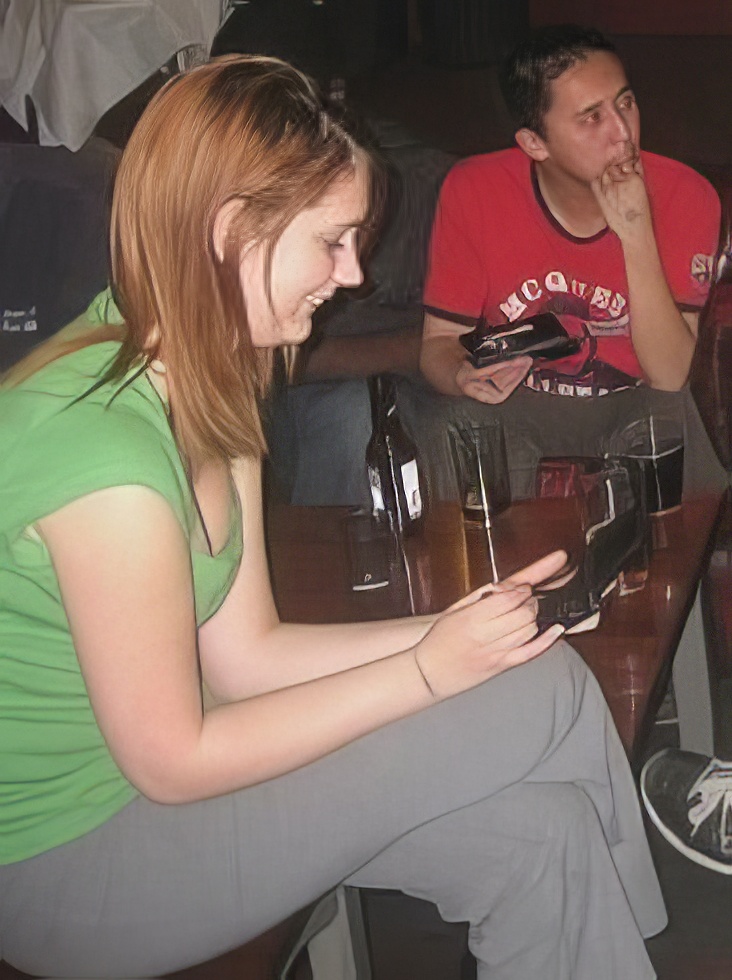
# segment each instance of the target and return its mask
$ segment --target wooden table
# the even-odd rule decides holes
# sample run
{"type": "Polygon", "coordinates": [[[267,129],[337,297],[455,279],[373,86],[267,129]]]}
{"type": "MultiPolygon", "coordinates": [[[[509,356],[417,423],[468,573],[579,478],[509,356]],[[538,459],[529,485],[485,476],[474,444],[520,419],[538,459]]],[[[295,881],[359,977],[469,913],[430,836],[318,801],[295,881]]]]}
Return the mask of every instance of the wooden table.
{"type": "MultiPolygon", "coordinates": [[[[637,756],[667,684],[673,657],[710,552],[723,498],[710,493],[691,498],[675,513],[652,518],[654,546],[647,581],[642,591],[622,596],[614,592],[604,602],[600,625],[593,631],[569,638],[597,677],[630,757],[637,756]]],[[[389,586],[368,592],[354,592],[350,588],[344,529],[346,508],[273,506],[268,513],[268,535],[274,591],[282,619],[295,622],[338,622],[376,619],[410,614],[410,599],[405,574],[393,565],[389,586]]],[[[459,507],[445,503],[434,509],[422,536],[407,541],[407,554],[412,572],[412,604],[417,612],[440,611],[471,589],[491,580],[484,529],[464,524],[459,507]]],[[[564,547],[575,553],[583,544],[575,502],[570,500],[519,501],[495,520],[494,541],[498,572],[501,578],[555,548],[564,547]]]]}

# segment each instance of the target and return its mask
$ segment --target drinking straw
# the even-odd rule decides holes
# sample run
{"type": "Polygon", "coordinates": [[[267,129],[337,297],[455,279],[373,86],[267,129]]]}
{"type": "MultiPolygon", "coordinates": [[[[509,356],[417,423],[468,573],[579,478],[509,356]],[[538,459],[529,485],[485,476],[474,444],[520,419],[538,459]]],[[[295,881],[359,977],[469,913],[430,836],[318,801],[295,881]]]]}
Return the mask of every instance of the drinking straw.
{"type": "Polygon", "coordinates": [[[494,547],[492,537],[492,525],[490,517],[487,494],[477,429],[473,427],[471,430],[475,446],[481,502],[484,518],[489,559],[491,568],[492,578],[494,584],[498,582],[498,575],[496,563],[494,547]]]}

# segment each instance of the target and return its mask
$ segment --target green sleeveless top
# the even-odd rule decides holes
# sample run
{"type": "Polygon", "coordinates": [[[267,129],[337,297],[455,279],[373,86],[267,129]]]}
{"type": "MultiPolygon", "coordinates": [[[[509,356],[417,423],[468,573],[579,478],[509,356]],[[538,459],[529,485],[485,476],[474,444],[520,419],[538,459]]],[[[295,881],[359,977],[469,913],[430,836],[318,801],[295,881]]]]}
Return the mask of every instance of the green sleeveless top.
{"type": "MultiPolygon", "coordinates": [[[[134,369],[126,377],[88,392],[107,370],[120,345],[106,341],[58,359],[15,388],[0,390],[0,865],[22,860],[78,837],[104,823],[138,794],[115,764],[97,726],[85,688],[49,555],[32,523],[81,496],[110,486],[140,484],[158,491],[169,503],[190,543],[199,520],[189,483],[172,435],[165,406],[144,372],[134,369]]],[[[233,582],[242,554],[241,513],[235,493],[232,522],[226,546],[214,557],[191,548],[197,623],[202,624],[218,609],[233,582]]],[[[113,319],[103,293],[87,314],[88,320],[113,319]]]]}

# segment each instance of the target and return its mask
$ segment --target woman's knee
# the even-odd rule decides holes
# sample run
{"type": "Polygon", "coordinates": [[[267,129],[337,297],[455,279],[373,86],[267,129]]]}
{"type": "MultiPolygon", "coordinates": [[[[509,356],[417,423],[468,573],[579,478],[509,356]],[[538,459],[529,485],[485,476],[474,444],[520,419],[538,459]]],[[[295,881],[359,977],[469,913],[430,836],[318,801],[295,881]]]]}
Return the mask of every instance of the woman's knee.
{"type": "Polygon", "coordinates": [[[601,832],[598,816],[589,798],[581,788],[571,783],[526,783],[521,787],[525,800],[524,808],[536,814],[536,825],[542,837],[549,841],[553,841],[563,846],[568,842],[573,846],[579,846],[582,839],[593,835],[593,831],[601,832]]]}

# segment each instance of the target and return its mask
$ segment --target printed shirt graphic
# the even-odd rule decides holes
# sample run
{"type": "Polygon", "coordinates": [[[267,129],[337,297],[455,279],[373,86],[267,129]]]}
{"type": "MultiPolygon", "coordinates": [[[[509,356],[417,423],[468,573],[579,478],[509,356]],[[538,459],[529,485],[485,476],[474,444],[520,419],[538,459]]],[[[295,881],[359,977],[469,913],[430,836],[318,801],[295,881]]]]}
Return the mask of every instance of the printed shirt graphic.
{"type": "MultiPolygon", "coordinates": [[[[620,241],[608,228],[585,240],[574,237],[561,227],[543,203],[529,158],[517,148],[470,158],[455,165],[442,188],[433,230],[424,303],[429,312],[455,323],[455,334],[463,332],[483,317],[487,324],[501,325],[547,311],[559,315],[567,331],[584,339],[578,354],[560,361],[539,362],[525,383],[558,394],[600,394],[637,384],[643,376],[632,343],[632,312],[629,307],[627,279],[620,241]]],[[[676,161],[644,152],[642,157],[662,265],[673,296],[680,309],[699,311],[707,297],[719,232],[720,202],[712,186],[694,171],[676,161]]]]}

